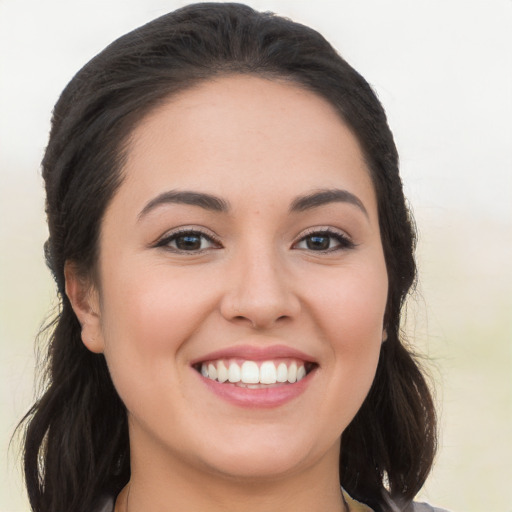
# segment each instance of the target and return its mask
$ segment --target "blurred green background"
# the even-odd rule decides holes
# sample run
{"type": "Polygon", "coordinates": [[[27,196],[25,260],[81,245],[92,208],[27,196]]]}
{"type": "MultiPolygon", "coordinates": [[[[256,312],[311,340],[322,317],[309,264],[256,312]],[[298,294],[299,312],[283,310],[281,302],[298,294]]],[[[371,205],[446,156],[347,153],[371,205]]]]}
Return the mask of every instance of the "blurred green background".
{"type": "MultiPolygon", "coordinates": [[[[425,362],[435,382],[442,430],[437,464],[420,498],[457,512],[512,511],[509,489],[512,478],[512,195],[512,32],[512,2],[508,0],[389,0],[304,1],[264,0],[246,2],[257,8],[274,11],[319,29],[372,84],[387,110],[401,156],[403,180],[419,228],[419,287],[408,304],[406,326],[412,345],[429,359],[425,362]]],[[[29,510],[22,484],[17,443],[8,446],[14,427],[30,405],[34,395],[34,337],[55,303],[53,284],[43,261],[42,245],[46,237],[44,202],[39,163],[46,143],[51,109],[64,85],[85,62],[117,36],[187,2],[156,0],[108,0],[74,1],[0,0],[0,367],[1,371],[0,418],[0,512],[19,512],[29,510]]]]}

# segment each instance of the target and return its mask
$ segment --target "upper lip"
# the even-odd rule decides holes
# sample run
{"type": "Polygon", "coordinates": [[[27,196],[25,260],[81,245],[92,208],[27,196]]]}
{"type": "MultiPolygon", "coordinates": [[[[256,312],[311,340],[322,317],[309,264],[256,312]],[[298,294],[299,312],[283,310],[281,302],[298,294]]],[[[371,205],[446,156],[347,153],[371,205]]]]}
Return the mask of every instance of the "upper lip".
{"type": "Polygon", "coordinates": [[[233,345],[229,347],[211,352],[193,360],[190,364],[194,365],[206,361],[212,361],[222,359],[238,358],[247,360],[258,361],[262,361],[283,358],[291,358],[305,361],[311,363],[316,363],[315,358],[297,349],[281,344],[277,344],[266,346],[248,344],[243,345],[233,345]]]}

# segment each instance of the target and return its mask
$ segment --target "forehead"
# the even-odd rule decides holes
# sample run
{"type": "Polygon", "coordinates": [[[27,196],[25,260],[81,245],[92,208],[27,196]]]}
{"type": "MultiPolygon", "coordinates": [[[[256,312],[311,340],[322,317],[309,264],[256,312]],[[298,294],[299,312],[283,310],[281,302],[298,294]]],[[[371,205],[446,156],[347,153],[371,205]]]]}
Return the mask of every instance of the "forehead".
{"type": "Polygon", "coordinates": [[[290,192],[295,188],[309,189],[337,187],[344,185],[373,194],[373,187],[359,143],[333,106],[323,98],[293,83],[243,75],[223,77],[203,83],[173,96],[146,116],[134,130],[130,139],[125,169],[125,180],[140,192],[150,196],[161,192],[165,188],[204,188],[221,196],[223,192],[260,193],[271,188],[290,192]]]}

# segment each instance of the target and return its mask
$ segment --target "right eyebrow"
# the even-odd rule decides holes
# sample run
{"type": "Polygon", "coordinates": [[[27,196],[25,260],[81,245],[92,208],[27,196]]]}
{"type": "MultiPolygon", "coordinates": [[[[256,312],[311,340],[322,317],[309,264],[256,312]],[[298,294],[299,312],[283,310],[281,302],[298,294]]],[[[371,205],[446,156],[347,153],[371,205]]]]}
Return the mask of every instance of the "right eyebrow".
{"type": "Polygon", "coordinates": [[[186,204],[200,207],[207,210],[218,212],[229,212],[229,205],[225,200],[213,195],[199,192],[189,191],[182,191],[172,190],[163,193],[150,200],[144,207],[138,215],[139,220],[158,207],[167,204],[186,204]]]}

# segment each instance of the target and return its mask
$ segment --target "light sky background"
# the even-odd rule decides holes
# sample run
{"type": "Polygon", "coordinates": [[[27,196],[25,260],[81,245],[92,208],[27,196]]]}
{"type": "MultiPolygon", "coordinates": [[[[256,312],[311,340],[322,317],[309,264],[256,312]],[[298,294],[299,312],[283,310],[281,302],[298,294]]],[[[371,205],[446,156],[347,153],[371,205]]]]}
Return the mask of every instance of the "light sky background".
{"type": "MultiPolygon", "coordinates": [[[[411,342],[431,358],[430,367],[436,386],[443,432],[437,466],[421,497],[455,512],[512,511],[509,495],[512,478],[512,298],[512,0],[317,0],[313,1],[255,0],[246,2],[255,8],[277,12],[318,29],[373,86],[387,111],[398,147],[406,193],[413,207],[420,235],[418,254],[420,273],[419,291],[409,307],[408,323],[411,342]]],[[[21,481],[15,443],[8,451],[8,438],[33,399],[34,336],[53,302],[53,285],[43,262],[42,245],[46,236],[42,184],[39,165],[47,140],[51,110],[62,89],[81,66],[116,37],[187,2],[164,0],[0,0],[0,379],[0,512],[19,512],[28,510],[21,481]]]]}

